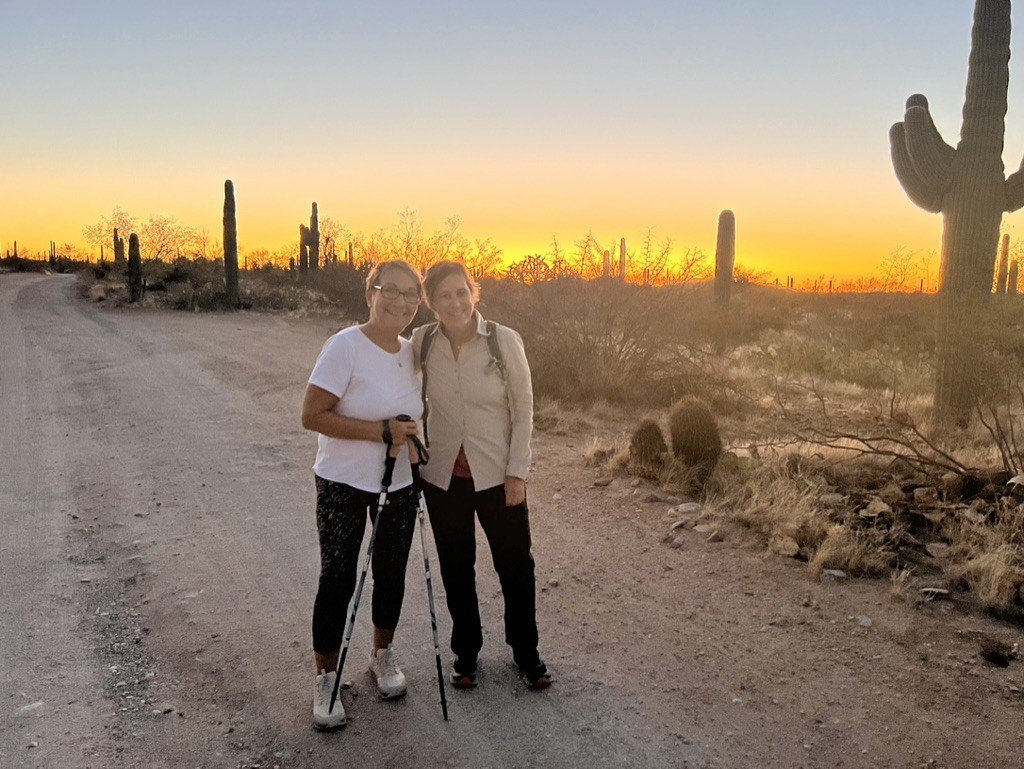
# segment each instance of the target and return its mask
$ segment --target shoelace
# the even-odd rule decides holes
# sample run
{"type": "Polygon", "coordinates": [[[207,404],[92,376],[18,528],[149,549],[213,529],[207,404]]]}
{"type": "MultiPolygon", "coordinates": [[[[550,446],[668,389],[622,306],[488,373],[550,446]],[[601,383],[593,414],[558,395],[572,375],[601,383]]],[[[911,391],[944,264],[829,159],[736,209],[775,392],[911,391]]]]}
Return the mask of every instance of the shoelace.
{"type": "Polygon", "coordinates": [[[383,665],[386,675],[391,676],[395,675],[397,672],[393,650],[389,645],[385,650],[383,665]]]}

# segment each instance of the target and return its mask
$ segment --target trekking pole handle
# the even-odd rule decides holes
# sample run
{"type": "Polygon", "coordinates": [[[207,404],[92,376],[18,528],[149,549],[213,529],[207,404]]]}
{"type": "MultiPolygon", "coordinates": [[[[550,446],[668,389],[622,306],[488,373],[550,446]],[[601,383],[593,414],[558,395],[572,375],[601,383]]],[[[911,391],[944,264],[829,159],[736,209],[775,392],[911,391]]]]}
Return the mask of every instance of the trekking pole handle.
{"type": "MultiPolygon", "coordinates": [[[[415,449],[418,461],[412,462],[413,465],[424,465],[428,463],[429,459],[429,454],[426,448],[418,436],[414,435],[409,438],[415,449]]],[[[395,417],[396,421],[407,422],[415,421],[409,415],[401,414],[395,417]]]]}

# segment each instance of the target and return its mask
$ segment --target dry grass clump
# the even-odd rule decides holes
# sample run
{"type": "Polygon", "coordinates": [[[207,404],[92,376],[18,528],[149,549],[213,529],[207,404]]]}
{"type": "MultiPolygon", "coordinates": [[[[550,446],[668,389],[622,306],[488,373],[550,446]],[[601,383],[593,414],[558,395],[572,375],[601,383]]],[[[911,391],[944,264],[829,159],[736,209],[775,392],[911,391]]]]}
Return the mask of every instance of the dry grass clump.
{"type": "Polygon", "coordinates": [[[834,524],[829,527],[825,539],[821,542],[809,564],[810,571],[817,577],[824,568],[839,569],[854,575],[873,576],[881,576],[889,572],[895,560],[895,555],[878,533],[872,530],[856,531],[842,524],[834,524]]]}
{"type": "Polygon", "coordinates": [[[819,491],[800,476],[791,472],[784,461],[756,462],[739,460],[732,468],[728,463],[722,463],[711,479],[705,515],[735,522],[761,535],[766,542],[790,539],[796,542],[801,557],[810,558],[826,535],[830,521],[817,502],[819,491]]]}
{"type": "Polygon", "coordinates": [[[953,561],[951,576],[966,585],[985,609],[1001,615],[1019,611],[1024,602],[1024,507],[1008,499],[998,505],[990,521],[979,515],[963,514],[946,527],[945,533],[950,542],[953,561]]]}

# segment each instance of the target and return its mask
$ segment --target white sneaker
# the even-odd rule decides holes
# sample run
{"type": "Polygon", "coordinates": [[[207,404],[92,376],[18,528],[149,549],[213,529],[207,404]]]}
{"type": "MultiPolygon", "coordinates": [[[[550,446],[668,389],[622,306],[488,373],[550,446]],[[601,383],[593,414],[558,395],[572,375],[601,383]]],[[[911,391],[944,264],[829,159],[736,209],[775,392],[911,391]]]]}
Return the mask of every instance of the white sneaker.
{"type": "Polygon", "coordinates": [[[395,654],[393,644],[371,653],[370,662],[370,672],[374,675],[380,695],[385,699],[392,699],[405,695],[407,689],[405,676],[395,661],[395,654]]]}
{"type": "Polygon", "coordinates": [[[321,730],[329,730],[336,729],[344,725],[346,721],[346,714],[341,702],[340,691],[332,711],[330,706],[336,673],[335,671],[325,671],[316,676],[316,684],[313,703],[313,712],[314,728],[321,730]]]}

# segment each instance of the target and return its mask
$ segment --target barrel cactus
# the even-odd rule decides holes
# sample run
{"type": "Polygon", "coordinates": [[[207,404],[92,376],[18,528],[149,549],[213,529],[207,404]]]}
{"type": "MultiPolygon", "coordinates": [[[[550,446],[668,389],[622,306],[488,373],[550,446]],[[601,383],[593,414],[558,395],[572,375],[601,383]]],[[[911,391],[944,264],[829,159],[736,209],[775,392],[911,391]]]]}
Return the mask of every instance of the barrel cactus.
{"type": "Polygon", "coordinates": [[[732,211],[726,210],[721,212],[718,224],[717,242],[715,262],[715,296],[717,304],[724,307],[728,305],[730,300],[735,260],[735,217],[732,211]]]}
{"type": "Polygon", "coordinates": [[[652,477],[656,476],[668,448],[662,431],[658,423],[651,419],[643,419],[630,436],[629,453],[634,472],[638,474],[652,477]]]}
{"type": "Polygon", "coordinates": [[[955,149],[944,141],[931,118],[926,97],[916,93],[907,100],[904,119],[890,128],[891,155],[896,175],[911,201],[930,212],[942,213],[944,221],[937,349],[938,357],[935,404],[939,422],[963,424],[968,419],[982,384],[978,377],[977,347],[968,324],[976,321],[991,290],[1002,214],[1024,208],[1024,167],[1006,178],[1002,160],[1009,75],[1011,0],[976,0],[963,119],[959,144],[955,149]]]}
{"type": "Polygon", "coordinates": [[[672,452],[685,466],[691,470],[695,481],[702,486],[713,471],[722,452],[722,444],[717,424],[708,406],[702,401],[694,397],[685,397],[673,405],[669,412],[668,420],[672,452]]]}
{"type": "Polygon", "coordinates": [[[143,287],[142,280],[140,246],[137,234],[131,232],[129,241],[127,265],[128,269],[128,279],[129,301],[134,303],[142,297],[143,287]]]}
{"type": "Polygon", "coordinates": [[[236,209],[232,180],[226,180],[224,184],[225,195],[223,213],[223,243],[225,272],[226,302],[229,308],[234,308],[239,305],[238,289],[238,255],[236,209]]]}

